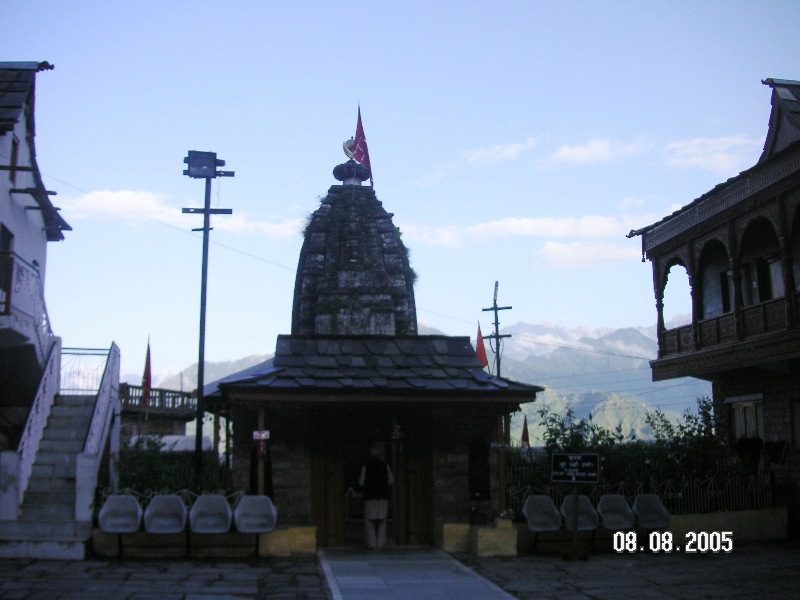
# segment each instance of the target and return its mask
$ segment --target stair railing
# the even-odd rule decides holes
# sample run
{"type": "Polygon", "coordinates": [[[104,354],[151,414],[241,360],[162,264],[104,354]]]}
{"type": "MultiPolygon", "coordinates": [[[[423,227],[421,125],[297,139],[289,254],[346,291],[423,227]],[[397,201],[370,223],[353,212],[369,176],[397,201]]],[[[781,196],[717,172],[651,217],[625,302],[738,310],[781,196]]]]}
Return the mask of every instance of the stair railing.
{"type": "Polygon", "coordinates": [[[18,494],[18,504],[21,504],[28,485],[34,463],[52,407],[55,397],[58,393],[60,388],[61,354],[61,338],[53,337],[42,376],[17,449],[17,453],[19,457],[18,494]]]}
{"type": "Polygon", "coordinates": [[[93,505],[99,470],[105,446],[115,415],[120,414],[119,398],[120,349],[112,342],[98,392],[93,415],[88,431],[83,450],[76,458],[76,492],[75,515],[76,521],[91,521],[92,517],[93,505]]]}

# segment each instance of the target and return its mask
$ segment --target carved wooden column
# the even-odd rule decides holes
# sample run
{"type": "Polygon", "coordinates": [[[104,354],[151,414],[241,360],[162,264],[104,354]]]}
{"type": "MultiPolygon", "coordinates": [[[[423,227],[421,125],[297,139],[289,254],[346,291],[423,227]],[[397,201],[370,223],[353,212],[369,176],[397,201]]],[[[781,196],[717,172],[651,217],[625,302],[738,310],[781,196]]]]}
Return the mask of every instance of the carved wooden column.
{"type": "Polygon", "coordinates": [[[654,292],[656,301],[657,319],[656,331],[658,343],[658,358],[663,358],[664,354],[663,350],[664,344],[663,334],[665,330],[664,317],[664,286],[661,282],[660,271],[660,260],[656,259],[652,261],[653,269],[653,278],[654,292]]]}
{"type": "MultiPolygon", "coordinates": [[[[782,273],[784,281],[784,290],[787,329],[796,326],[797,306],[797,296],[795,292],[794,263],[792,240],[790,233],[789,211],[787,205],[786,196],[782,196],[779,200],[780,231],[779,240],[782,269],[782,273]]],[[[797,231],[794,235],[800,235],[797,231]]]]}
{"type": "Polygon", "coordinates": [[[783,274],[786,318],[787,328],[790,328],[796,325],[797,305],[797,297],[795,293],[794,264],[794,258],[792,253],[791,238],[780,237],[780,254],[783,274]]]}
{"type": "Polygon", "coordinates": [[[742,321],[743,315],[742,306],[743,308],[742,281],[742,276],[738,257],[734,257],[730,259],[734,291],[733,305],[734,315],[735,331],[737,339],[743,339],[744,335],[744,326],[742,321]]]}
{"type": "Polygon", "coordinates": [[[691,317],[693,350],[698,350],[700,347],[699,316],[701,313],[700,299],[700,294],[695,293],[695,285],[694,287],[696,268],[696,264],[694,246],[694,242],[692,239],[688,245],[688,250],[687,254],[688,258],[687,273],[690,290],[690,294],[692,311],[691,317]]]}

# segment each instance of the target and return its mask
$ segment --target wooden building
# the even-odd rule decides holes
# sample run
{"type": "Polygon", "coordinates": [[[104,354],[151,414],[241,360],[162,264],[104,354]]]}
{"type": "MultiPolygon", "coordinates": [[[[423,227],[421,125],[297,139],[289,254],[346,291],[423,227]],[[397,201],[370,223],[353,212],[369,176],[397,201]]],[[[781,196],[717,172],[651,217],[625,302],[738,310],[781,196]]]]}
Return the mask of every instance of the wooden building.
{"type": "Polygon", "coordinates": [[[764,149],[756,165],[716,187],[674,213],[653,224],[630,233],[628,237],[641,236],[643,256],[651,261],[658,317],[659,357],[651,362],[654,381],[687,376],[711,380],[720,431],[746,460],[748,453],[756,452],[750,463],[772,473],[780,500],[786,499],[797,517],[797,488],[800,478],[800,226],[800,82],[771,79],[762,82],[772,89],[772,106],[764,149]],[[686,268],[692,296],[692,323],[668,331],[663,324],[664,293],[670,277],[681,271],[674,267],[686,268]]]}
{"type": "Polygon", "coordinates": [[[332,186],[307,224],[296,277],[291,334],[279,336],[273,359],[207,386],[204,394],[210,410],[229,416],[233,425],[234,485],[254,491],[259,480],[278,506],[283,524],[316,526],[319,546],[336,546],[361,540],[358,476],[369,447],[378,444],[395,475],[388,533],[396,544],[434,544],[441,523],[491,520],[504,506],[503,444],[509,441],[509,416],[523,403],[531,402],[542,388],[488,375],[482,368],[468,337],[418,336],[413,286],[415,277],[399,231],[371,188],[360,184],[369,176],[364,168],[352,160],[334,169],[334,175],[342,184],[332,186]],[[268,456],[259,461],[252,433],[257,430],[269,430],[268,456]]]}

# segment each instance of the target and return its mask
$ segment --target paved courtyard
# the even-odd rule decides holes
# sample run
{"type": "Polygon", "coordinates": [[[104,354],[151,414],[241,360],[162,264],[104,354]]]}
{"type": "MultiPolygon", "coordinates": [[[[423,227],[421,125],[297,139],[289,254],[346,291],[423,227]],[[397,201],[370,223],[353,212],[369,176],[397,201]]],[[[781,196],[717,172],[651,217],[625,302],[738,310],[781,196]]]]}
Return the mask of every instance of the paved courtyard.
{"type": "MultiPolygon", "coordinates": [[[[0,599],[49,600],[72,599],[102,600],[131,599],[199,600],[246,599],[347,600],[351,598],[375,598],[375,579],[385,579],[384,597],[406,598],[402,585],[409,580],[439,579],[435,572],[449,556],[437,550],[397,549],[378,555],[347,551],[344,576],[329,586],[325,578],[338,576],[324,565],[338,554],[328,551],[317,556],[242,561],[130,560],[90,560],[78,562],[0,559],[0,599]],[[371,587],[340,585],[355,573],[360,577],[373,565],[371,587]],[[426,571],[424,554],[429,553],[431,572],[426,571]]],[[[565,561],[556,553],[505,558],[478,558],[466,555],[456,556],[467,569],[450,569],[458,577],[471,570],[517,599],[591,600],[638,598],[674,599],[739,598],[800,599],[800,540],[777,543],[737,545],[731,554],[619,555],[605,551],[591,555],[587,561],[565,561]]],[[[485,585],[478,581],[475,592],[485,585]]],[[[464,592],[463,597],[480,597],[464,592]]]]}

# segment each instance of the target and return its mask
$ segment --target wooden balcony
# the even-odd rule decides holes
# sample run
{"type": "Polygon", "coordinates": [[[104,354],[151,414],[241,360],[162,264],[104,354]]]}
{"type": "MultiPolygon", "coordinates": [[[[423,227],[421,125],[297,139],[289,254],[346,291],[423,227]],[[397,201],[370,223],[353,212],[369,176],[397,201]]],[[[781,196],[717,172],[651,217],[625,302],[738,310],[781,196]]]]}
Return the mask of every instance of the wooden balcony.
{"type": "Polygon", "coordinates": [[[197,400],[186,392],[156,388],[152,388],[150,397],[146,407],[142,404],[143,394],[143,387],[129,384],[121,383],[119,389],[120,402],[122,407],[123,416],[128,418],[142,416],[146,413],[150,417],[165,418],[173,420],[179,420],[187,422],[195,418],[196,414],[197,400]]]}
{"type": "MultiPolygon", "coordinates": [[[[698,333],[696,345],[693,333],[694,325],[686,325],[673,329],[664,331],[661,336],[660,353],[661,358],[685,353],[734,342],[737,338],[735,317],[732,312],[718,317],[697,322],[698,333]]],[[[746,339],[750,337],[787,330],[786,305],[785,297],[750,306],[742,309],[742,338],[746,339]]]]}
{"type": "Polygon", "coordinates": [[[793,359],[796,351],[800,352],[800,326],[789,322],[787,316],[787,300],[783,297],[746,307],[740,311],[741,324],[737,324],[735,313],[730,313],[661,332],[658,359],[651,362],[654,381],[685,376],[713,378],[714,374],[746,364],[752,367],[763,366],[788,359],[793,359]]]}

